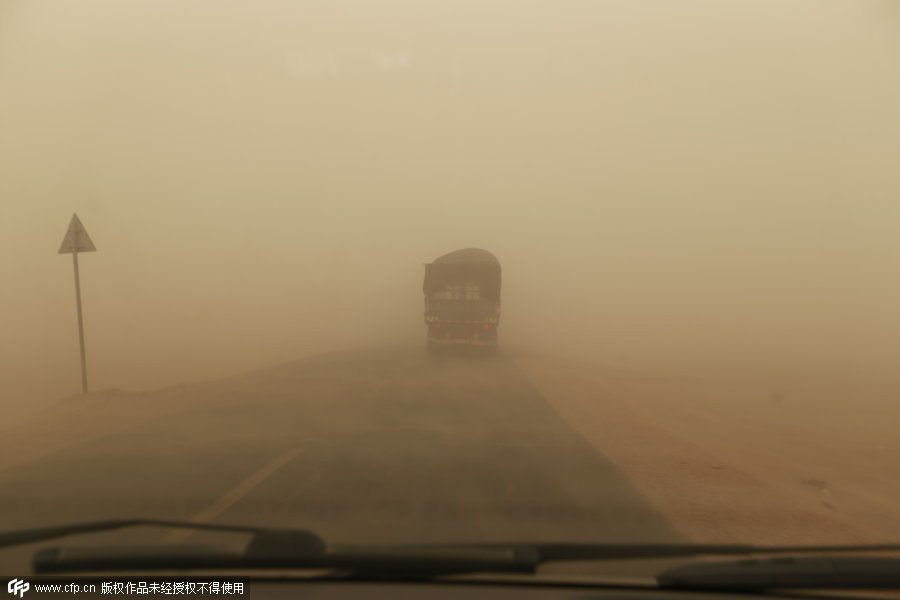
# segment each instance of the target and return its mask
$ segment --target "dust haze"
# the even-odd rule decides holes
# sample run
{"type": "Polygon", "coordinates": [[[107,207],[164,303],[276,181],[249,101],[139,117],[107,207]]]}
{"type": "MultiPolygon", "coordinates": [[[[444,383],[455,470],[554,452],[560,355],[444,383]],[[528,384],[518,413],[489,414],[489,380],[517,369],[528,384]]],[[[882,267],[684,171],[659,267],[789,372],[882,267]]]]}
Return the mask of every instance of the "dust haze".
{"type": "Polygon", "coordinates": [[[0,239],[0,393],[10,406],[63,396],[79,390],[78,358],[71,259],[56,253],[72,212],[77,212],[99,250],[80,258],[91,388],[148,389],[225,376],[321,352],[363,345],[422,345],[422,264],[459,247],[491,250],[504,266],[501,344],[507,352],[533,350],[651,372],[777,377],[891,379],[900,343],[897,149],[900,142],[900,16],[890,3],[829,1],[619,1],[367,2],[83,1],[75,3],[6,0],[0,7],[0,239]]]}

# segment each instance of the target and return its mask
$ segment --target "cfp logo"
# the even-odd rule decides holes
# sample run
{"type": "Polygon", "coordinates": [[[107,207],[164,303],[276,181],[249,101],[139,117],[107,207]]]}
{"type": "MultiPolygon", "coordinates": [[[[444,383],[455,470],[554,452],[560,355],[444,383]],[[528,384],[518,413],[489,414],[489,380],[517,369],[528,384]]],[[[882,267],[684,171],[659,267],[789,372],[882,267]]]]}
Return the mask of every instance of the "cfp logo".
{"type": "Polygon", "coordinates": [[[18,595],[21,599],[24,595],[24,593],[30,589],[30,584],[22,580],[17,579],[9,580],[8,587],[8,593],[14,595],[18,595]]]}

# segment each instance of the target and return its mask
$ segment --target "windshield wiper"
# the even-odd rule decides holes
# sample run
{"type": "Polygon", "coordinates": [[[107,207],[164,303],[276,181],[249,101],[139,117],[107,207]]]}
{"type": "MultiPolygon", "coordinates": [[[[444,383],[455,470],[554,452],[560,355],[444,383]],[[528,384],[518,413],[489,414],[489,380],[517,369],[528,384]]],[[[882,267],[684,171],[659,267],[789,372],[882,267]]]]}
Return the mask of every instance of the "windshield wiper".
{"type": "Polygon", "coordinates": [[[0,533],[0,547],[17,545],[80,534],[140,526],[158,526],[252,534],[252,539],[243,551],[227,551],[211,546],[81,547],[44,549],[35,555],[35,571],[46,572],[105,570],[271,568],[319,568],[348,570],[354,573],[397,575],[426,578],[449,574],[488,572],[534,573],[541,564],[557,561],[644,559],[714,555],[723,556],[762,554],[793,555],[811,553],[900,551],[900,544],[812,546],[755,546],[751,545],[506,543],[444,544],[376,546],[330,546],[313,532],[297,529],[283,529],[148,519],[126,519],[83,523],[0,533]]]}
{"type": "Polygon", "coordinates": [[[165,527],[252,534],[251,541],[241,553],[212,546],[157,545],[132,547],[95,547],[49,548],[37,551],[33,565],[37,573],[108,570],[271,568],[311,568],[348,569],[354,573],[395,576],[407,575],[432,577],[437,575],[487,571],[494,572],[533,572],[536,565],[533,553],[507,546],[480,549],[468,546],[458,548],[424,547],[349,547],[329,549],[324,540],[310,531],[298,529],[283,529],[156,519],[122,519],[86,522],[0,533],[0,548],[27,544],[70,536],[144,526],[165,527]]]}
{"type": "Polygon", "coordinates": [[[721,591],[754,591],[783,588],[884,589],[900,589],[900,559],[867,557],[788,557],[760,560],[727,561],[684,565],[667,570],[656,576],[660,587],[670,589],[710,590],[721,591]]]}

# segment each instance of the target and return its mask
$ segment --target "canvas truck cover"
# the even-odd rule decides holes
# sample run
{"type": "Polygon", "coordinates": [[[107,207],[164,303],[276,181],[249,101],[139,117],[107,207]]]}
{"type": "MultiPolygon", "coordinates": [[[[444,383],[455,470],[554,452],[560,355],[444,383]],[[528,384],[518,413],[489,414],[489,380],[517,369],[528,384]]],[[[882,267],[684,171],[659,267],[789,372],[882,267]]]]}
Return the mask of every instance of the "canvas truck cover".
{"type": "Polygon", "coordinates": [[[426,269],[423,290],[427,296],[431,296],[435,291],[443,288],[448,282],[461,281],[478,281],[484,299],[496,302],[500,301],[501,268],[499,262],[495,256],[486,250],[475,248],[467,248],[448,253],[438,258],[432,263],[426,265],[426,269]]]}

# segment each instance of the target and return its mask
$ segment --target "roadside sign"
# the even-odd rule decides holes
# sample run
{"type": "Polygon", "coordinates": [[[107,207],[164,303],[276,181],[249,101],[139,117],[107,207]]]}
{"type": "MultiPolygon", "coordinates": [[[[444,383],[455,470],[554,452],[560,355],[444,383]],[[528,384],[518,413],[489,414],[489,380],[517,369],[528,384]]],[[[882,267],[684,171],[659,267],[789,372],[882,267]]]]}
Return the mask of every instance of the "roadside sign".
{"type": "Polygon", "coordinates": [[[94,252],[97,250],[77,215],[73,214],[70,224],[59,250],[60,254],[71,253],[73,257],[76,299],[76,306],[81,363],[82,387],[82,392],[86,394],[88,390],[85,347],[80,284],[78,257],[79,252],[94,252]]]}
{"type": "Polygon", "coordinates": [[[59,250],[61,254],[68,253],[87,252],[96,251],[96,248],[86,231],[77,214],[73,214],[69,227],[59,250]]]}

